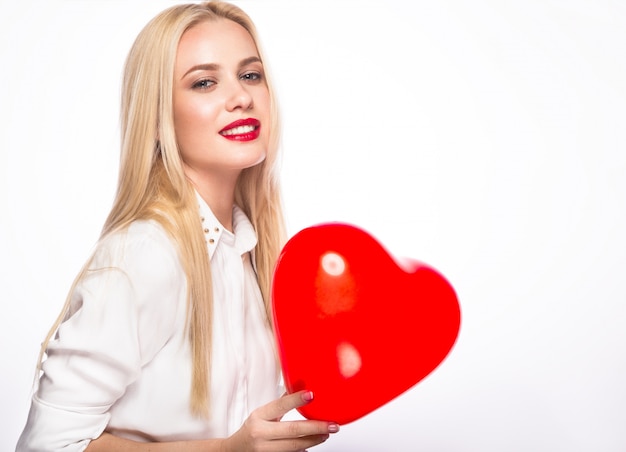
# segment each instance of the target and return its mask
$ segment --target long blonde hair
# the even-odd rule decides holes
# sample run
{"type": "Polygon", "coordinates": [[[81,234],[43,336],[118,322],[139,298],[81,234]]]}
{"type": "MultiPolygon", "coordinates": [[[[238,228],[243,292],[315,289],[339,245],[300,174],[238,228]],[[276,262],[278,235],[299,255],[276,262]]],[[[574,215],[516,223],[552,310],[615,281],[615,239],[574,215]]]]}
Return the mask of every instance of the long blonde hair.
{"type": "MultiPolygon", "coordinates": [[[[208,416],[212,336],[212,289],[209,260],[202,230],[194,188],[185,176],[174,130],[173,109],[173,72],[178,44],[184,32],[198,23],[222,19],[233,20],[248,31],[256,45],[262,60],[267,67],[260,49],[255,27],[250,18],[238,7],[218,0],[205,3],[178,5],[167,9],[150,21],[137,37],[126,60],[122,90],[121,123],[121,156],[118,188],[112,209],[104,225],[100,239],[126,228],[137,219],[151,219],[159,222],[178,247],[180,259],[187,277],[188,328],[192,352],[192,376],[191,411],[197,415],[208,416]]],[[[258,242],[255,251],[256,267],[259,284],[270,323],[270,286],[273,267],[285,237],[285,232],[276,167],[279,138],[279,120],[275,97],[267,72],[266,81],[270,92],[271,108],[270,141],[264,162],[241,172],[236,189],[235,201],[245,212],[258,232],[258,242]]],[[[69,310],[71,293],[90,266],[90,258],[76,278],[62,311],[45,340],[40,353],[39,369],[48,344],[69,310]]]]}

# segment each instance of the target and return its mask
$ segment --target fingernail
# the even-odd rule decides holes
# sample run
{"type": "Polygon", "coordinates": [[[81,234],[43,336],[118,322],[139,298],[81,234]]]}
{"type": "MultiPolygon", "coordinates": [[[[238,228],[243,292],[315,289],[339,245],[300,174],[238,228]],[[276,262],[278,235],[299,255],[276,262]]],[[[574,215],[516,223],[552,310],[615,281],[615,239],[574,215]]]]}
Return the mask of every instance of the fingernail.
{"type": "Polygon", "coordinates": [[[306,391],[302,396],[305,401],[309,402],[313,400],[314,396],[312,391],[306,391]]]}
{"type": "Polygon", "coordinates": [[[337,433],[339,430],[340,429],[338,424],[336,424],[332,423],[328,425],[328,431],[331,433],[337,433]]]}

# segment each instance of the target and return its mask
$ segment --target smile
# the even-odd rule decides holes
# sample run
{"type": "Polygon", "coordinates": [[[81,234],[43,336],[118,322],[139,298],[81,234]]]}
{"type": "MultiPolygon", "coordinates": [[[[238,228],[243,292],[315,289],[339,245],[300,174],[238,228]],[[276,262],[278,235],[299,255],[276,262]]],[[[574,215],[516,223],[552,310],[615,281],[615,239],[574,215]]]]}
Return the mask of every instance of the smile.
{"type": "Polygon", "coordinates": [[[224,137],[224,138],[235,141],[251,141],[257,139],[260,133],[260,121],[253,118],[245,118],[247,119],[238,120],[226,126],[218,133],[224,137]]]}
{"type": "Polygon", "coordinates": [[[232,135],[249,133],[255,130],[257,128],[254,126],[240,126],[232,129],[226,130],[220,133],[223,135],[232,135]]]}

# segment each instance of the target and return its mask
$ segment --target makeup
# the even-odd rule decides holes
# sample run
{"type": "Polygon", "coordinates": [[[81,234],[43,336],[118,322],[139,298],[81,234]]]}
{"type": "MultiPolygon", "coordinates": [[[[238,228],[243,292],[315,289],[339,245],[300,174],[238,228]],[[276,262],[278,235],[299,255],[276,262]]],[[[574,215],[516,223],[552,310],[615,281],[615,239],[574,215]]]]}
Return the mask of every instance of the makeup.
{"type": "Polygon", "coordinates": [[[218,133],[224,137],[224,138],[235,141],[251,141],[259,137],[261,124],[260,121],[254,118],[247,118],[235,121],[226,126],[218,133]]]}

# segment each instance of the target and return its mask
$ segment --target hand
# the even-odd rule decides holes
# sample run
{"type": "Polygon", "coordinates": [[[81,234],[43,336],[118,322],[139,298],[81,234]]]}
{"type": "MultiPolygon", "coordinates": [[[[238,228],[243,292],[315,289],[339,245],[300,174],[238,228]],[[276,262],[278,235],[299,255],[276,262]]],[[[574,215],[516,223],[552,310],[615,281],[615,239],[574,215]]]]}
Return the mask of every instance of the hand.
{"type": "Polygon", "coordinates": [[[263,406],[252,412],[241,428],[224,442],[225,451],[276,452],[285,452],[300,451],[326,441],[331,433],[335,433],[340,429],[337,424],[330,422],[307,420],[280,422],[280,420],[287,412],[311,402],[313,398],[313,393],[309,391],[302,391],[292,394],[286,395],[263,406]]]}

